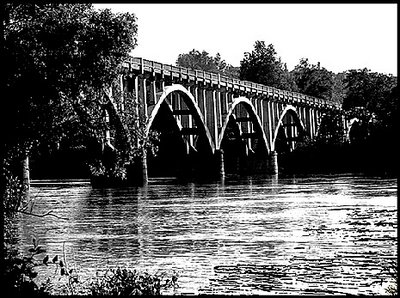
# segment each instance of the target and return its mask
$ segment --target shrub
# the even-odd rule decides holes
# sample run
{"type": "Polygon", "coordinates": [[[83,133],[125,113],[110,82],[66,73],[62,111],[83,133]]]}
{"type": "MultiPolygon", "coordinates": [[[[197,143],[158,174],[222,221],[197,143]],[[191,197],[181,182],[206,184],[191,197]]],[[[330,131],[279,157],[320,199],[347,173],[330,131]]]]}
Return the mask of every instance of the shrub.
{"type": "Polygon", "coordinates": [[[91,282],[89,286],[92,295],[96,296],[103,295],[124,295],[122,296],[131,295],[161,295],[161,291],[169,289],[176,286],[177,276],[175,275],[168,276],[165,272],[157,273],[153,275],[146,272],[142,273],[135,270],[122,269],[118,267],[117,269],[107,269],[104,275],[91,282]]]}
{"type": "Polygon", "coordinates": [[[46,262],[47,255],[41,262],[34,257],[46,251],[34,240],[33,243],[33,248],[29,249],[30,254],[27,256],[16,256],[14,251],[10,249],[5,250],[7,255],[4,261],[4,274],[3,272],[4,288],[5,292],[10,295],[25,296],[45,295],[49,293],[52,287],[51,283],[49,279],[40,285],[35,280],[38,274],[34,267],[42,265],[46,262]]]}
{"type": "Polygon", "coordinates": [[[383,271],[387,271],[391,277],[393,282],[390,284],[389,285],[385,290],[386,293],[393,296],[397,296],[398,292],[398,288],[397,290],[398,284],[398,275],[397,262],[391,262],[391,263],[385,266],[383,270],[383,271]]]}

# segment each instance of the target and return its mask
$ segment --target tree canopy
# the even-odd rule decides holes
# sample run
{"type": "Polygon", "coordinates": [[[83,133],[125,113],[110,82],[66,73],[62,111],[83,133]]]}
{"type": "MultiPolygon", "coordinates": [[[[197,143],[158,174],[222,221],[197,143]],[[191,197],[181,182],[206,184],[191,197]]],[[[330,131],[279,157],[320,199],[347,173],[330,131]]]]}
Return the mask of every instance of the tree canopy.
{"type": "Polygon", "coordinates": [[[177,66],[206,71],[218,73],[231,77],[235,78],[239,78],[238,68],[232,66],[222,59],[221,55],[218,52],[215,57],[211,56],[208,52],[204,51],[201,52],[197,50],[193,49],[188,53],[179,54],[176,63],[177,66]]]}
{"type": "Polygon", "coordinates": [[[334,81],[334,74],[323,67],[321,67],[319,61],[316,65],[310,64],[307,58],[300,59],[300,61],[291,72],[291,73],[298,88],[299,92],[309,95],[322,98],[329,100],[332,98],[332,94],[334,81]]]}
{"type": "Polygon", "coordinates": [[[49,3],[9,3],[4,5],[5,13],[4,24],[5,89],[7,96],[5,101],[9,118],[7,143],[16,145],[37,140],[55,139],[60,140],[74,126],[80,125],[81,129],[90,129],[90,119],[76,121],[78,118],[94,112],[99,103],[95,99],[108,87],[118,74],[118,67],[136,45],[137,24],[135,14],[125,13],[113,13],[109,10],[96,11],[91,4],[49,3]]]}
{"type": "Polygon", "coordinates": [[[240,67],[240,79],[246,80],[290,91],[297,91],[297,87],[293,79],[287,69],[286,64],[282,64],[280,57],[278,57],[273,45],[271,44],[265,46],[265,41],[255,41],[253,52],[247,52],[244,54],[244,58],[241,62],[240,67]]]}
{"type": "Polygon", "coordinates": [[[332,95],[331,100],[339,103],[342,104],[344,99],[346,95],[346,85],[344,79],[345,81],[345,72],[339,72],[341,73],[334,74],[333,80],[332,91],[332,95]]]}
{"type": "Polygon", "coordinates": [[[343,103],[343,107],[345,110],[349,110],[362,107],[372,113],[375,113],[380,116],[387,116],[393,112],[396,105],[390,100],[390,96],[394,91],[394,89],[397,85],[397,79],[391,75],[387,75],[380,73],[372,72],[365,68],[360,70],[350,70],[346,72],[345,82],[347,89],[347,95],[343,103]]]}

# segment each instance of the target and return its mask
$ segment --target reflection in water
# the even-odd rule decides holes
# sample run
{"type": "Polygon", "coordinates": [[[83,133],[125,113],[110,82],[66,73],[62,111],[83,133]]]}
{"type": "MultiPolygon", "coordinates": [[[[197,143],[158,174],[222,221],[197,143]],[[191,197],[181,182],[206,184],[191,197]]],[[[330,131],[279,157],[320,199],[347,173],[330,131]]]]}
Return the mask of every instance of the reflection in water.
{"type": "Polygon", "coordinates": [[[384,264],[397,257],[397,215],[396,180],[345,176],[317,176],[281,178],[275,176],[264,178],[246,178],[240,179],[228,177],[223,181],[206,184],[189,183],[181,185],[167,179],[154,179],[147,187],[97,190],[84,183],[32,186],[31,197],[35,199],[35,213],[42,213],[49,210],[69,220],[61,220],[50,217],[22,217],[19,225],[21,238],[19,242],[20,250],[26,252],[31,244],[31,235],[40,238],[49,255],[62,254],[63,242],[73,265],[78,266],[82,275],[93,276],[96,271],[112,266],[125,266],[154,272],[158,269],[174,270],[179,273],[180,293],[231,294],[262,294],[353,293],[370,294],[377,291],[371,284],[384,274],[378,275],[384,264]]]}

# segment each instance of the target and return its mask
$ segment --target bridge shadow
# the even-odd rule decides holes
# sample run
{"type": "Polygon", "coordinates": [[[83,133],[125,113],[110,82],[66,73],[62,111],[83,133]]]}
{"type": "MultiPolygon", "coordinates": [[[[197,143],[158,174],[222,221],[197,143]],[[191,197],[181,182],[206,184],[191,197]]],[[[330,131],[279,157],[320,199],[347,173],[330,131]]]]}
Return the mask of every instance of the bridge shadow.
{"type": "Polygon", "coordinates": [[[161,177],[175,177],[182,180],[200,179],[209,176],[214,176],[215,158],[210,151],[208,141],[202,134],[195,136],[196,140],[195,147],[189,145],[187,139],[183,138],[182,134],[167,104],[162,104],[159,111],[154,119],[152,123],[151,130],[156,131],[160,134],[159,140],[156,144],[158,148],[157,156],[152,156],[148,151],[148,174],[150,178],[161,177]]]}
{"type": "Polygon", "coordinates": [[[267,159],[268,155],[268,151],[263,142],[260,136],[251,140],[250,142],[245,138],[242,137],[240,126],[232,114],[229,119],[221,145],[221,149],[224,155],[225,174],[237,174],[242,175],[266,173],[268,165],[267,159]]]}

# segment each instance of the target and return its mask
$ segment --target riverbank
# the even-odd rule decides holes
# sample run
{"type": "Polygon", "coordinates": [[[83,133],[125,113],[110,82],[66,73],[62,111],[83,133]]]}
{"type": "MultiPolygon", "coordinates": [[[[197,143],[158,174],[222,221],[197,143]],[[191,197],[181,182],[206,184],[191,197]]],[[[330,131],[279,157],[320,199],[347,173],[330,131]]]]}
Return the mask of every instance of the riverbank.
{"type": "Polygon", "coordinates": [[[290,153],[280,155],[279,160],[280,172],[287,174],[312,174],[310,173],[319,174],[361,173],[359,174],[374,175],[384,177],[398,177],[398,159],[395,147],[385,147],[372,146],[372,144],[365,143],[352,145],[348,144],[332,145],[317,145],[302,147],[290,153]]]}

